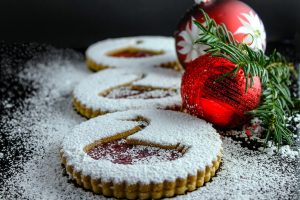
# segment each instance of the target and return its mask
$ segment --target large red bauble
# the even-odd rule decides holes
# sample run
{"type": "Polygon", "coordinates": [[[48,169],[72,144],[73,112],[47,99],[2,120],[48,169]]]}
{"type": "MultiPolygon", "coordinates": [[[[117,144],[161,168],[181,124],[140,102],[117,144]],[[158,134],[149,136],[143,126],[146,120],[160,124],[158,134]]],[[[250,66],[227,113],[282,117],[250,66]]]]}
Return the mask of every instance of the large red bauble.
{"type": "Polygon", "coordinates": [[[208,121],[220,128],[234,128],[243,124],[247,119],[245,112],[252,110],[259,105],[261,93],[261,85],[259,77],[254,77],[254,84],[250,89],[250,78],[246,94],[245,92],[246,82],[243,70],[239,70],[235,77],[231,76],[226,77],[225,79],[216,81],[221,76],[235,67],[233,63],[224,58],[218,57],[213,57],[207,54],[206,54],[187,64],[186,70],[182,78],[181,90],[181,94],[183,102],[183,108],[187,110],[190,114],[195,115],[208,121]]]}
{"type": "Polygon", "coordinates": [[[233,33],[234,38],[239,42],[246,42],[250,47],[265,50],[266,46],[266,33],[262,22],[254,10],[244,3],[236,0],[221,0],[217,1],[213,0],[207,0],[199,4],[194,5],[184,16],[179,23],[176,32],[175,30],[176,48],[177,54],[180,62],[185,69],[186,63],[187,63],[195,59],[201,55],[205,54],[204,50],[207,49],[207,46],[193,43],[199,38],[200,29],[192,22],[195,20],[204,23],[202,14],[199,9],[201,8],[212,18],[219,24],[224,23],[229,31],[233,33]]]}

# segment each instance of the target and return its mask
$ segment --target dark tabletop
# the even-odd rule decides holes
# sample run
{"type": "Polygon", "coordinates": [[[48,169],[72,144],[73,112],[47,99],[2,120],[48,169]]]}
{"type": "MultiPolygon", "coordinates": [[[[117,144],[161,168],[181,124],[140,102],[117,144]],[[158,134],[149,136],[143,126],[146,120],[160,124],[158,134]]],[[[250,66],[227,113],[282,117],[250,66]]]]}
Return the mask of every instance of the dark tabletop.
{"type": "MultiPolygon", "coordinates": [[[[142,1],[138,0],[84,1],[75,0],[71,1],[64,0],[40,1],[35,0],[23,1],[12,0],[8,1],[5,0],[0,2],[0,22],[1,26],[0,37],[0,102],[3,102],[8,96],[12,97],[14,106],[10,108],[4,108],[4,104],[0,103],[0,117],[9,117],[17,109],[23,105],[23,100],[30,95],[34,89],[30,82],[20,82],[15,75],[22,70],[25,63],[33,58],[38,59],[39,55],[50,50],[49,44],[59,48],[71,48],[83,53],[87,46],[93,42],[110,37],[117,37],[135,35],[172,35],[179,19],[188,8],[192,6],[193,0],[162,0],[142,1]]],[[[288,0],[284,1],[276,0],[269,1],[265,0],[255,1],[245,0],[259,13],[265,24],[268,35],[268,39],[267,52],[274,48],[276,48],[288,57],[293,63],[300,63],[300,37],[299,33],[300,23],[300,16],[298,12],[300,5],[300,1],[294,0],[288,0]]],[[[5,130],[0,129],[0,153],[6,151],[12,151],[15,156],[15,160],[0,159],[0,175],[4,174],[8,175],[8,169],[12,165],[19,159],[20,155],[25,156],[30,156],[30,154],[24,153],[25,149],[19,148],[13,148],[15,142],[6,137],[5,130]]],[[[298,87],[295,83],[291,89],[296,91],[298,87]]],[[[4,180],[0,177],[0,188],[4,180]]]]}

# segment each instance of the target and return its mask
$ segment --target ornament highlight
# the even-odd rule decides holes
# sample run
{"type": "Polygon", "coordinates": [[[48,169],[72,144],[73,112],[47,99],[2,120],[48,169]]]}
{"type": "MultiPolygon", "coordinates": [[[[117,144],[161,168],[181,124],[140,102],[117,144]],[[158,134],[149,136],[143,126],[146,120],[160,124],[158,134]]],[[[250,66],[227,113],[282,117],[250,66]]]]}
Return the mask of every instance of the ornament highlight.
{"type": "Polygon", "coordinates": [[[222,80],[218,80],[227,72],[233,69],[236,65],[224,58],[218,57],[213,57],[207,54],[206,54],[187,64],[186,70],[182,78],[181,90],[181,94],[183,102],[183,107],[188,113],[204,119],[207,121],[212,123],[218,127],[228,129],[238,127],[247,121],[247,116],[245,113],[252,110],[258,106],[260,102],[261,90],[261,85],[259,77],[254,77],[254,83],[252,87],[250,87],[250,78],[247,90],[246,92],[246,82],[243,70],[239,70],[235,77],[230,75],[222,80]]]}

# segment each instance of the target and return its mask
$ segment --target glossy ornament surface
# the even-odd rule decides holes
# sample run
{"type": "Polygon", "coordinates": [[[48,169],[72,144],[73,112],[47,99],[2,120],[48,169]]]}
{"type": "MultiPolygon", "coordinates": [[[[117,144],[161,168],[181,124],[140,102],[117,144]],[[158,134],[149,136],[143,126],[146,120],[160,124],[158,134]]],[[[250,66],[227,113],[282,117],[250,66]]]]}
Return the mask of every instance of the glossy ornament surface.
{"type": "Polygon", "coordinates": [[[259,77],[254,77],[254,84],[250,89],[250,78],[247,90],[245,93],[246,83],[243,70],[239,70],[235,77],[229,76],[222,80],[218,80],[222,75],[231,70],[236,66],[233,63],[224,58],[211,56],[206,54],[187,64],[186,70],[182,78],[181,90],[181,94],[183,102],[183,108],[189,113],[198,117],[202,118],[220,128],[233,128],[242,125],[247,119],[245,112],[252,110],[259,105],[261,93],[261,85],[259,77]]]}
{"type": "Polygon", "coordinates": [[[213,0],[207,1],[207,0],[193,6],[184,16],[179,23],[177,30],[175,31],[176,47],[177,55],[181,64],[182,64],[185,69],[187,63],[204,54],[207,46],[200,44],[193,44],[199,37],[200,30],[197,27],[193,22],[195,20],[201,23],[204,23],[202,13],[198,10],[201,8],[212,18],[219,24],[224,23],[229,31],[232,32],[234,37],[237,41],[247,43],[251,48],[265,50],[266,46],[266,34],[264,26],[261,20],[254,10],[244,3],[236,0],[223,0],[217,1],[213,0]]]}

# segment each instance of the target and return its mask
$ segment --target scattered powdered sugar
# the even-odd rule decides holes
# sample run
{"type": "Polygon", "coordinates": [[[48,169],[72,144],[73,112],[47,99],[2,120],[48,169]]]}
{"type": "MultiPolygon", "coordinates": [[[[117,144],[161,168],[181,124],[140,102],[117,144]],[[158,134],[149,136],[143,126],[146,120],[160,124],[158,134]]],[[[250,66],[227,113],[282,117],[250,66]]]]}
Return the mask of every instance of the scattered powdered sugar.
{"type": "MultiPolygon", "coordinates": [[[[24,80],[31,80],[36,86],[37,90],[33,92],[32,96],[24,100],[23,106],[19,108],[9,117],[1,118],[2,129],[9,140],[14,141],[13,149],[25,149],[26,154],[18,156],[18,160],[13,163],[14,155],[5,148],[1,150],[5,156],[1,159],[7,159],[11,164],[10,172],[1,176],[4,182],[0,190],[0,199],[73,199],[110,199],[100,195],[96,195],[77,187],[64,176],[59,157],[59,151],[62,140],[74,126],[85,120],[74,111],[71,104],[72,90],[78,81],[90,74],[85,67],[82,59],[75,59],[71,56],[52,56],[50,51],[49,58],[42,62],[29,64],[25,71],[20,76],[24,80]]],[[[193,192],[173,198],[177,199],[298,199],[297,192],[299,188],[298,177],[298,160],[293,160],[289,158],[282,158],[276,155],[271,156],[267,154],[241,147],[239,143],[225,137],[223,141],[223,161],[221,168],[211,182],[193,192]]]]}
{"type": "Polygon", "coordinates": [[[261,120],[257,118],[253,118],[250,123],[244,125],[242,131],[232,130],[227,131],[222,134],[224,135],[231,136],[235,136],[239,140],[244,140],[243,142],[260,151],[266,153],[270,155],[274,155],[276,154],[282,157],[288,157],[294,159],[298,159],[300,154],[300,146],[298,145],[299,141],[299,135],[298,135],[300,124],[300,117],[299,119],[300,114],[294,113],[288,118],[286,126],[294,133],[293,136],[295,143],[291,145],[284,145],[279,147],[271,141],[268,141],[265,145],[265,141],[263,133],[264,128],[261,120]],[[251,146],[251,142],[253,146],[251,146]]]}
{"type": "Polygon", "coordinates": [[[299,157],[300,148],[294,149],[292,149],[290,145],[285,145],[278,148],[276,145],[272,144],[273,143],[269,141],[267,144],[267,147],[261,147],[258,149],[262,152],[264,152],[270,155],[278,154],[282,157],[289,157],[293,159],[295,159],[299,157]]]}
{"type": "Polygon", "coordinates": [[[280,158],[275,156],[268,156],[267,154],[263,154],[257,151],[253,151],[242,147],[236,142],[232,141],[232,139],[224,137],[223,140],[223,147],[224,151],[223,162],[221,168],[217,174],[217,176],[212,178],[212,182],[208,183],[205,187],[201,188],[195,193],[190,193],[185,197],[178,197],[178,199],[297,199],[297,194],[294,192],[298,189],[297,168],[297,164],[280,158]]]}
{"type": "Polygon", "coordinates": [[[291,122],[297,123],[296,124],[295,128],[296,128],[300,129],[300,113],[298,113],[293,116],[289,117],[288,121],[291,122]]]}

